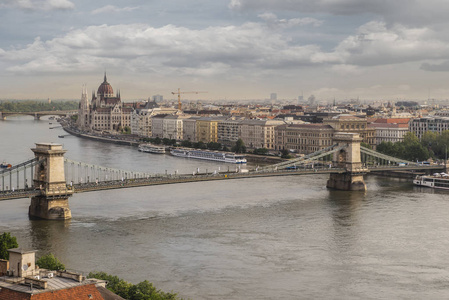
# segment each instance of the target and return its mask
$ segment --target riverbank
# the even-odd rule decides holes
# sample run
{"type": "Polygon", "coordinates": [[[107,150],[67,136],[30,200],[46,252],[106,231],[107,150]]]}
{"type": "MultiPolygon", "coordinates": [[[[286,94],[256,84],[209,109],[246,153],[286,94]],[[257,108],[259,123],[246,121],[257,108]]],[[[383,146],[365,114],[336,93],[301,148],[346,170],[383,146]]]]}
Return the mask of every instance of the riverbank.
{"type": "MultiPolygon", "coordinates": [[[[102,135],[102,136],[90,134],[85,133],[80,131],[76,128],[64,122],[61,122],[63,129],[70,134],[79,137],[98,141],[117,144],[121,145],[134,146],[136,147],[143,142],[127,139],[123,135],[111,136],[107,137],[102,135]]],[[[287,160],[276,156],[271,156],[257,155],[245,153],[245,157],[249,163],[264,164],[273,164],[281,162],[287,160]]]]}
{"type": "Polygon", "coordinates": [[[64,130],[69,133],[75,136],[93,140],[101,141],[102,142],[113,143],[122,145],[135,146],[137,147],[140,143],[141,142],[131,140],[127,140],[120,137],[119,136],[115,137],[109,137],[94,135],[83,133],[76,129],[77,128],[70,127],[66,125],[62,125],[64,130]]]}

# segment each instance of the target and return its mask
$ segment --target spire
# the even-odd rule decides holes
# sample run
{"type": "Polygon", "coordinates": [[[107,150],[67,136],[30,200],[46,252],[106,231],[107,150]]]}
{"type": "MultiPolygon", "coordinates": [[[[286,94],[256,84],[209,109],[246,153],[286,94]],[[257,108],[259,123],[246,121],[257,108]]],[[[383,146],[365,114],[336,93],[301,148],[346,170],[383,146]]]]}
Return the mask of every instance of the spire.
{"type": "Polygon", "coordinates": [[[106,72],[105,70],[104,77],[104,82],[107,82],[106,72]]]}

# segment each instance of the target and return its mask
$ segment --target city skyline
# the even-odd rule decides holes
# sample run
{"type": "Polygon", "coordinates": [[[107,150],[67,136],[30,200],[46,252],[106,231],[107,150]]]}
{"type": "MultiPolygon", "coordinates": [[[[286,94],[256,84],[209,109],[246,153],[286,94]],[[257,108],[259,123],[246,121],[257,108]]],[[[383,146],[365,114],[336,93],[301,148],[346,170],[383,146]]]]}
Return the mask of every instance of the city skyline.
{"type": "Polygon", "coordinates": [[[179,87],[182,91],[208,91],[204,94],[183,95],[184,99],[208,99],[212,100],[263,99],[269,98],[271,93],[277,93],[278,99],[294,99],[304,94],[304,101],[311,95],[323,100],[336,99],[401,99],[422,100],[430,98],[448,99],[447,76],[449,69],[449,37],[446,16],[449,3],[440,0],[426,1],[414,1],[402,0],[393,2],[344,0],[328,1],[286,1],[226,0],[214,2],[199,0],[162,2],[137,0],[133,1],[35,0],[19,1],[5,0],[0,5],[0,65],[1,99],[78,99],[85,83],[90,92],[98,87],[106,70],[110,84],[121,91],[122,99],[144,99],[160,93],[168,100],[179,87]]]}

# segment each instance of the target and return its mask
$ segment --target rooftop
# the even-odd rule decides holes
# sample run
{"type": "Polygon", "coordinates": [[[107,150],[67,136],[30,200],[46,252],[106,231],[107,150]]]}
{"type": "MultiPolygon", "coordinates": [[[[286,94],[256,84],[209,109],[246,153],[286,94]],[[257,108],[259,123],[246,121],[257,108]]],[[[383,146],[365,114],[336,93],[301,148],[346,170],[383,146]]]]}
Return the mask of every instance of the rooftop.
{"type": "MultiPolygon", "coordinates": [[[[99,281],[95,279],[84,279],[80,282],[71,278],[62,277],[57,275],[57,273],[66,273],[64,272],[49,272],[46,270],[39,272],[44,276],[39,276],[39,280],[47,282],[47,288],[40,288],[38,284],[37,284],[25,283],[26,280],[22,278],[5,276],[0,277],[0,288],[5,288],[23,293],[32,294],[46,293],[46,292],[66,289],[84,285],[95,284],[99,281]],[[51,278],[48,274],[54,274],[51,278]]],[[[36,279],[37,282],[37,276],[36,279]]]]}

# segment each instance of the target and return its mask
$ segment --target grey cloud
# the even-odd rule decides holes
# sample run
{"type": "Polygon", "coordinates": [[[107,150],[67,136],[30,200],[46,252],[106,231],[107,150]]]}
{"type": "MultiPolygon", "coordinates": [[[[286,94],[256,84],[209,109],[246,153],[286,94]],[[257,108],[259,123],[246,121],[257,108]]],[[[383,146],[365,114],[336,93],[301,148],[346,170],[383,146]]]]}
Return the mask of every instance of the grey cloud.
{"type": "Polygon", "coordinates": [[[449,60],[447,60],[442,63],[438,64],[422,63],[420,67],[421,70],[429,71],[434,72],[449,72],[449,60]]]}
{"type": "Polygon", "coordinates": [[[230,9],[241,11],[295,11],[301,13],[311,13],[337,15],[361,15],[372,14],[382,16],[387,23],[394,23],[398,22],[406,24],[413,24],[420,25],[438,22],[448,22],[447,13],[449,10],[449,2],[445,0],[396,0],[392,1],[388,0],[316,0],[312,1],[308,0],[230,0],[228,5],[230,9]]]}
{"type": "Polygon", "coordinates": [[[108,5],[94,10],[90,13],[95,15],[97,14],[108,13],[112,13],[129,12],[133,11],[139,8],[140,7],[126,7],[120,8],[112,5],[108,5]]]}
{"type": "Polygon", "coordinates": [[[38,72],[43,69],[58,71],[65,67],[70,68],[82,68],[94,61],[117,65],[132,65],[134,61],[138,61],[154,68],[189,68],[208,69],[207,73],[211,74],[211,68],[218,67],[223,70],[229,68],[258,70],[266,68],[270,69],[289,68],[296,66],[313,64],[312,60],[313,56],[320,52],[319,47],[311,45],[301,46],[289,44],[289,40],[280,33],[269,31],[267,27],[257,23],[246,23],[240,26],[211,27],[201,30],[192,30],[171,25],[156,28],[141,24],[106,26],[91,26],[82,30],[74,30],[62,37],[46,41],[36,39],[34,43],[22,49],[4,51],[3,60],[9,61],[11,65],[7,70],[15,72],[38,72]],[[66,58],[71,56],[72,60],[66,58]]]}
{"type": "Polygon", "coordinates": [[[75,8],[75,5],[71,1],[67,0],[3,0],[0,6],[14,8],[24,10],[34,11],[41,10],[71,10],[75,8]]]}
{"type": "Polygon", "coordinates": [[[296,26],[304,26],[308,25],[315,26],[319,26],[324,22],[317,19],[308,17],[304,18],[282,19],[278,19],[278,18],[275,14],[271,13],[262,13],[264,14],[259,14],[258,17],[265,21],[267,25],[273,28],[288,28],[296,26]]]}

